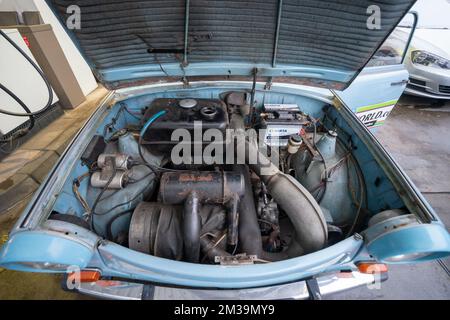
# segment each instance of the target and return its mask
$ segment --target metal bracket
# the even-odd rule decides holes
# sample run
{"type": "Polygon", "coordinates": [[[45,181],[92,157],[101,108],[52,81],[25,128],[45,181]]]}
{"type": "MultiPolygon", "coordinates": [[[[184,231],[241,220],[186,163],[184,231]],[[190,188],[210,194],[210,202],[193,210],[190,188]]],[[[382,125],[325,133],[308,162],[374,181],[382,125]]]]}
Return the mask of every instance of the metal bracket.
{"type": "Polygon", "coordinates": [[[301,135],[303,139],[303,141],[311,154],[312,154],[314,160],[321,161],[322,161],[322,159],[320,155],[315,148],[313,144],[308,138],[306,135],[301,135]]]}
{"type": "Polygon", "coordinates": [[[273,77],[269,77],[264,87],[264,90],[269,90],[267,91],[271,90],[271,87],[273,83],[273,77]]]}
{"type": "Polygon", "coordinates": [[[215,263],[219,263],[222,265],[230,266],[235,265],[245,265],[254,264],[254,261],[258,259],[256,255],[249,255],[247,256],[244,252],[243,254],[239,254],[232,256],[216,256],[214,260],[215,260],[215,263]]]}
{"type": "Polygon", "coordinates": [[[322,298],[319,286],[317,280],[318,279],[312,278],[306,280],[306,285],[309,293],[310,299],[311,300],[322,300],[322,298]]]}
{"type": "Polygon", "coordinates": [[[183,83],[183,88],[188,88],[190,86],[189,81],[189,79],[185,76],[183,76],[181,80],[183,83]]]}

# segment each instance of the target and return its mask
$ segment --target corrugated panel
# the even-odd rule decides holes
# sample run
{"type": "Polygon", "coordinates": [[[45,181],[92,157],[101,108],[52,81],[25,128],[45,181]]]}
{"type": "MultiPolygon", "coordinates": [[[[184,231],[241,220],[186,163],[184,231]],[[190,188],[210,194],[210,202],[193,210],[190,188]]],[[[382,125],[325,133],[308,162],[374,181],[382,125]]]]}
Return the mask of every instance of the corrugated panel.
{"type": "Polygon", "coordinates": [[[55,0],[51,2],[66,22],[68,16],[66,12],[68,6],[75,4],[81,8],[81,29],[73,31],[86,55],[91,61],[94,68],[102,69],[120,66],[147,63],[159,63],[174,62],[177,58],[167,55],[160,55],[156,56],[147,52],[147,48],[166,48],[183,47],[185,2],[181,0],[149,1],[113,1],[87,0],[75,1],[55,0]]]}
{"type": "Polygon", "coordinates": [[[399,12],[404,12],[412,2],[407,0],[385,1],[339,1],[323,0],[319,1],[307,0],[284,0],[281,20],[278,59],[279,63],[313,65],[354,70],[359,70],[365,63],[387,34],[399,21],[399,12]],[[369,16],[366,12],[368,6],[376,4],[381,8],[381,30],[369,30],[366,23],[369,16]]]}
{"type": "Polygon", "coordinates": [[[198,0],[191,3],[189,31],[191,35],[201,34],[205,35],[210,34],[210,39],[195,41],[192,37],[190,43],[192,50],[189,60],[194,62],[207,61],[225,61],[259,63],[270,63],[273,52],[278,0],[258,1],[224,1],[216,0],[212,1],[198,0]]]}
{"type": "MultiPolygon", "coordinates": [[[[278,65],[295,65],[331,68],[346,71],[357,71],[362,68],[376,49],[414,2],[414,0],[379,0],[375,1],[325,0],[320,1],[306,0],[282,0],[281,15],[276,60],[278,65]],[[376,4],[381,8],[381,30],[369,30],[366,26],[368,15],[366,11],[368,6],[376,4]]],[[[185,14],[186,1],[182,0],[150,1],[126,0],[81,0],[77,1],[59,0],[49,0],[64,21],[68,18],[66,11],[68,6],[75,4],[81,8],[81,30],[73,30],[82,49],[94,68],[102,70],[125,66],[174,63],[180,63],[183,58],[183,54],[148,54],[147,48],[171,48],[184,49],[185,14]]],[[[191,0],[189,12],[188,62],[192,64],[202,62],[221,62],[271,65],[274,56],[279,0],[191,0]]]]}

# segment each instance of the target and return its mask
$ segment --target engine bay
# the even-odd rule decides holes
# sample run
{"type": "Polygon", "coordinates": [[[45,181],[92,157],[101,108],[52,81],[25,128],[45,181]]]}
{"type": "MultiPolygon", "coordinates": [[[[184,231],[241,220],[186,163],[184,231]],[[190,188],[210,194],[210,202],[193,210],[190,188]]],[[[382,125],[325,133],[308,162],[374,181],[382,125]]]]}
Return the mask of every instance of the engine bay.
{"type": "Polygon", "coordinates": [[[339,132],[339,126],[324,126],[327,115],[317,118],[303,111],[302,106],[294,103],[264,103],[256,110],[249,92],[230,91],[209,99],[192,97],[154,98],[139,110],[129,108],[126,102],[119,102],[116,111],[91,140],[81,156],[79,173],[72,181],[71,190],[83,212],[69,213],[60,211],[56,205],[49,219],[69,221],[88,229],[107,240],[146,254],[173,260],[205,264],[234,265],[264,263],[288,259],[317,251],[336,243],[358,231],[367,221],[367,197],[364,175],[353,153],[352,141],[339,132]],[[133,122],[124,124],[119,119],[125,115],[133,122]]]}

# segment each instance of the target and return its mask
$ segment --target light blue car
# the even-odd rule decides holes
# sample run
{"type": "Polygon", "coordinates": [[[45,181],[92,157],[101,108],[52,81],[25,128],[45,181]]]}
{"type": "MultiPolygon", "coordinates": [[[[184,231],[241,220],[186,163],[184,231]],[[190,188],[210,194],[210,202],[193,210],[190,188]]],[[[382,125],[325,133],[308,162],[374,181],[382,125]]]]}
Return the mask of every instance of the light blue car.
{"type": "Polygon", "coordinates": [[[57,15],[66,22],[68,5],[80,5],[81,28],[70,32],[101,83],[112,89],[69,145],[15,225],[0,252],[0,267],[14,270],[68,274],[66,289],[105,298],[124,299],[250,299],[313,298],[362,285],[373,285],[387,278],[387,265],[427,261],[450,255],[450,236],[438,216],[404,172],[369,131],[383,123],[404,89],[409,75],[401,64],[365,67],[370,58],[416,1],[411,0],[349,1],[146,1],[78,1],[50,0],[57,15]],[[251,137],[252,128],[263,134],[255,144],[251,137]],[[194,132],[193,142],[183,139],[194,132]]]}

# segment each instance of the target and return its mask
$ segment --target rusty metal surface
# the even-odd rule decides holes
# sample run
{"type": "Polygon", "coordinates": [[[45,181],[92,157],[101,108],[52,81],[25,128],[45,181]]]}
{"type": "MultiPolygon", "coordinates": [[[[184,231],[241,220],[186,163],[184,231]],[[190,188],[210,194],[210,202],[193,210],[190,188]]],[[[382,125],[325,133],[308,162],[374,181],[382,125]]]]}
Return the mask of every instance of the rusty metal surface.
{"type": "Polygon", "coordinates": [[[221,263],[219,264],[229,266],[238,265],[244,265],[253,264],[259,258],[255,255],[248,255],[248,256],[244,253],[245,254],[240,254],[232,256],[216,256],[215,258],[215,262],[217,263],[221,263]]]}
{"type": "MultiPolygon", "coordinates": [[[[263,82],[268,83],[271,78],[271,82],[279,82],[291,84],[310,86],[321,88],[331,88],[338,91],[344,90],[346,85],[345,83],[332,81],[304,78],[282,77],[261,77],[257,77],[257,82],[263,82]]],[[[110,83],[105,83],[105,87],[111,90],[137,86],[166,83],[168,84],[182,81],[181,77],[162,77],[158,78],[151,78],[125,81],[110,83]]],[[[189,82],[202,81],[245,81],[252,82],[252,77],[250,76],[189,76],[189,82]]]]}
{"type": "Polygon", "coordinates": [[[200,199],[205,203],[227,203],[235,194],[242,195],[244,191],[244,185],[242,175],[234,172],[227,172],[203,171],[201,172],[166,172],[161,177],[160,184],[159,199],[165,203],[179,204],[183,202],[191,192],[195,191],[200,199]]]}

